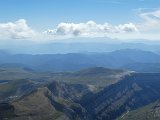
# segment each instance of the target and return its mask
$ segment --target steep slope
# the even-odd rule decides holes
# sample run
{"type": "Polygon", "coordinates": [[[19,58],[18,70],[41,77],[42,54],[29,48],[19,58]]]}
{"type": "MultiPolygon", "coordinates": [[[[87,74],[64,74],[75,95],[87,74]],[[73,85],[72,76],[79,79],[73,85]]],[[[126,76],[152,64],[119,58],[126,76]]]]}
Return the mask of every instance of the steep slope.
{"type": "Polygon", "coordinates": [[[125,112],[129,110],[137,109],[138,108],[148,104],[155,101],[160,98],[160,93],[159,95],[160,90],[159,85],[160,87],[160,75],[159,73],[155,74],[157,73],[134,73],[134,74],[124,78],[124,79],[115,84],[109,86],[104,89],[96,94],[91,96],[85,96],[82,100],[81,102],[82,106],[86,108],[88,112],[93,115],[95,119],[100,120],[98,119],[107,120],[112,120],[116,118],[125,112]]]}
{"type": "MultiPolygon", "coordinates": [[[[14,80],[11,82],[6,84],[2,84],[0,88],[0,92],[1,98],[6,100],[0,103],[0,118],[4,119],[7,118],[10,120],[18,120],[25,119],[23,120],[31,119],[36,120],[45,119],[58,120],[56,119],[65,120],[65,119],[72,120],[113,120],[118,118],[129,113],[126,111],[131,111],[139,109],[160,99],[160,73],[142,73],[128,72],[121,70],[114,70],[99,67],[87,69],[72,73],[73,72],[59,73],[49,73],[50,77],[47,83],[41,84],[34,80],[14,80]],[[92,87],[101,86],[101,89],[96,90],[92,87]],[[112,82],[104,82],[112,79],[110,78],[114,78],[112,82]],[[105,84],[102,87],[102,85],[100,81],[105,84]]],[[[157,111],[158,109],[154,109],[157,111]]],[[[46,77],[43,78],[46,79],[46,77]]]]}
{"type": "Polygon", "coordinates": [[[19,97],[38,87],[39,87],[43,86],[53,81],[65,82],[70,84],[70,83],[79,85],[78,84],[79,84],[87,85],[90,89],[90,90],[95,91],[100,88],[103,87],[104,87],[117,82],[123,77],[128,74],[130,74],[130,72],[121,70],[113,70],[109,69],[103,68],[96,67],[98,68],[92,68],[79,71],[75,72],[61,73],[40,73],[29,71],[25,71],[27,70],[16,68],[18,69],[12,68],[1,68],[0,71],[0,101],[5,101],[13,98],[14,97],[19,97]]]}
{"type": "Polygon", "coordinates": [[[91,117],[87,112],[79,103],[73,101],[76,101],[80,99],[82,95],[84,95],[90,93],[90,92],[87,86],[81,85],[74,85],[62,83],[59,83],[54,81],[54,82],[45,87],[39,88],[31,93],[20,98],[12,102],[11,105],[10,109],[8,109],[9,113],[4,113],[5,109],[2,110],[3,115],[1,115],[2,120],[3,119],[16,120],[26,120],[30,119],[37,120],[45,120],[43,119],[52,120],[87,120],[91,119],[91,117]]]}
{"type": "Polygon", "coordinates": [[[7,112],[5,112],[0,116],[4,118],[19,120],[20,119],[27,119],[31,118],[35,120],[44,119],[56,119],[85,120],[93,119],[83,106],[81,106],[80,101],[83,96],[89,96],[95,94],[92,92],[98,89],[96,88],[102,84],[98,84],[101,80],[103,83],[104,81],[103,86],[104,87],[119,81],[122,77],[129,73],[129,72],[121,70],[113,70],[105,68],[98,67],[96,68],[92,68],[79,71],[72,73],[54,73],[46,74],[50,76],[49,80],[46,79],[45,74],[44,75],[44,79],[50,83],[48,85],[44,84],[40,84],[34,79],[26,80],[28,79],[13,80],[13,81],[6,84],[2,84],[0,90],[0,94],[3,102],[4,101],[10,101],[12,105],[8,104],[5,106],[12,106],[13,109],[9,109],[8,111],[12,111],[7,114],[3,114],[7,112]],[[47,113],[45,114],[47,115],[42,115],[42,113],[47,113]],[[93,84],[91,86],[91,80],[93,84]],[[57,81],[52,81],[55,80],[57,81]]]}
{"type": "Polygon", "coordinates": [[[29,80],[15,80],[13,81],[12,81],[6,84],[0,84],[0,102],[10,101],[11,99],[11,101],[18,98],[22,96],[30,93],[38,86],[40,85],[34,83],[33,81],[29,80]]]}
{"type": "Polygon", "coordinates": [[[117,120],[159,120],[160,118],[160,102],[159,100],[155,102],[145,106],[136,110],[130,111],[128,111],[118,118],[117,120]]]}
{"type": "Polygon", "coordinates": [[[56,110],[54,106],[52,106],[52,104],[50,100],[47,96],[48,95],[52,96],[51,95],[51,94],[47,88],[39,88],[39,89],[27,96],[17,101],[12,103],[12,104],[14,107],[14,112],[16,116],[13,120],[26,120],[30,119],[37,120],[45,120],[43,119],[52,120],[56,119],[55,120],[59,118],[63,118],[68,119],[68,118],[65,114],[61,112],[56,110]]]}

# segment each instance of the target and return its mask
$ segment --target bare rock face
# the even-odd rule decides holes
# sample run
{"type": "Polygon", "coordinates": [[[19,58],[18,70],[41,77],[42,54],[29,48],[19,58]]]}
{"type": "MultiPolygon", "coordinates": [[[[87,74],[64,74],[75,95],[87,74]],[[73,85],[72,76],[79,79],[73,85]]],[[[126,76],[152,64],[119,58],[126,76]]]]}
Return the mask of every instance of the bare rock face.
{"type": "Polygon", "coordinates": [[[160,118],[160,108],[159,106],[160,102],[158,99],[157,101],[149,104],[145,106],[135,110],[129,111],[125,113],[116,120],[138,120],[136,119],[143,120],[159,120],[160,118]]]}
{"type": "Polygon", "coordinates": [[[155,74],[141,73],[143,74],[137,73],[135,73],[131,75],[124,78],[124,79],[117,83],[105,88],[101,91],[91,96],[82,98],[82,99],[81,103],[83,107],[85,107],[88,112],[93,116],[95,116],[93,118],[97,120],[101,119],[104,120],[113,120],[117,118],[117,117],[121,115],[125,112],[131,110],[136,109],[143,106],[153,102],[160,98],[160,93],[159,95],[160,89],[159,87],[160,83],[160,74],[155,74]]]}

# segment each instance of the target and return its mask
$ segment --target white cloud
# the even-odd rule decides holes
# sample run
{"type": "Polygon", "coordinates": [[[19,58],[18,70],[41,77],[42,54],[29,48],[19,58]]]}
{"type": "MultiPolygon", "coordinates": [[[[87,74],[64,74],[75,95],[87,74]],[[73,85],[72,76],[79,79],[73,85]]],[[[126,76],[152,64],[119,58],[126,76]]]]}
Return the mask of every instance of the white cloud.
{"type": "Polygon", "coordinates": [[[133,22],[131,22],[124,24],[115,25],[107,23],[101,24],[99,24],[93,21],[89,21],[85,23],[66,23],[64,22],[59,24],[54,28],[44,31],[45,35],[47,35],[54,38],[58,38],[63,39],[73,37],[107,37],[121,39],[150,39],[159,40],[160,38],[160,34],[159,36],[160,30],[160,9],[153,9],[152,11],[146,8],[145,9],[141,8],[139,9],[138,10],[138,15],[141,21],[132,23],[133,22]],[[145,11],[150,11],[148,12],[143,12],[145,11]]]}
{"type": "Polygon", "coordinates": [[[117,34],[124,33],[128,33],[137,32],[138,30],[134,24],[133,23],[123,24],[117,25],[117,26],[109,24],[110,23],[98,24],[97,23],[93,21],[89,21],[85,23],[62,23],[58,24],[56,28],[54,29],[50,29],[44,32],[45,33],[50,35],[65,36],[69,35],[74,36],[90,36],[95,37],[103,35],[117,33],[117,34]]]}
{"type": "Polygon", "coordinates": [[[139,24],[138,28],[142,31],[148,32],[152,32],[150,31],[155,32],[157,31],[160,32],[160,10],[156,10],[152,12],[143,12],[138,15],[143,19],[143,22],[139,24]]]}
{"type": "Polygon", "coordinates": [[[92,20],[87,22],[81,23],[67,23],[63,22],[58,24],[55,28],[52,28],[43,32],[43,34],[34,30],[30,28],[24,19],[17,20],[16,22],[2,23],[0,23],[0,38],[14,39],[18,39],[31,38],[30,40],[33,40],[38,42],[42,41],[46,42],[47,41],[58,39],[66,39],[74,37],[88,37],[92,38],[97,37],[106,37],[120,39],[152,39],[156,40],[160,39],[160,34],[159,36],[160,30],[160,9],[157,9],[153,11],[149,12],[145,12],[141,9],[138,15],[140,16],[141,22],[137,22],[133,23],[131,22],[124,24],[115,25],[107,23],[101,24],[99,24],[93,21],[92,20]]]}
{"type": "Polygon", "coordinates": [[[22,19],[21,19],[17,20],[17,21],[13,23],[13,22],[4,23],[0,23],[0,36],[1,38],[10,39],[23,39],[32,37],[35,33],[34,30],[33,30],[27,25],[26,20],[22,19]]]}

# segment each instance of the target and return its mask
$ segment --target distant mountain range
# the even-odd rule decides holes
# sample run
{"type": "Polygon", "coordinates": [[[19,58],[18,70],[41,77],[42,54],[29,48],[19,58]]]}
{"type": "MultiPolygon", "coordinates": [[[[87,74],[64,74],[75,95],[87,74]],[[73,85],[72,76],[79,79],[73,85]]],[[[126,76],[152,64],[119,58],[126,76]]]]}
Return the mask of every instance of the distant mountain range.
{"type": "Polygon", "coordinates": [[[96,53],[100,53],[109,52],[122,49],[138,49],[146,51],[151,51],[156,53],[160,53],[160,49],[159,47],[160,43],[159,41],[149,40],[122,40],[107,38],[74,38],[76,39],[54,40],[50,40],[50,42],[36,42],[30,41],[28,42],[24,40],[16,40],[12,41],[2,40],[0,44],[0,48],[5,50],[10,51],[13,53],[26,54],[57,54],[76,53],[85,53],[89,52],[96,53]]]}
{"type": "Polygon", "coordinates": [[[122,50],[117,50],[112,52],[102,53],[78,53],[58,54],[39,54],[35,55],[27,54],[11,54],[4,52],[5,51],[0,52],[0,67],[15,67],[24,68],[36,71],[45,71],[56,72],[69,71],[73,71],[91,67],[106,67],[111,68],[122,69],[131,70],[139,72],[159,72],[160,70],[160,55],[149,51],[146,51],[134,49],[120,49],[122,50]]]}

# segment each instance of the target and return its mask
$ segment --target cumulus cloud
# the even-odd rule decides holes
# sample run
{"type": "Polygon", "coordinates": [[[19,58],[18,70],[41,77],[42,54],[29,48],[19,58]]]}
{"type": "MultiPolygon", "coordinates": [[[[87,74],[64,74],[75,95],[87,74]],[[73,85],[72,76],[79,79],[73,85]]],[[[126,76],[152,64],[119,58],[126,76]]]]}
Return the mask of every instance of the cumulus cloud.
{"type": "Polygon", "coordinates": [[[60,36],[64,35],[65,37],[65,35],[82,36],[91,36],[104,35],[110,33],[129,33],[136,32],[138,31],[137,27],[133,23],[123,24],[122,24],[115,26],[108,23],[101,24],[97,24],[97,23],[93,21],[89,21],[85,23],[62,23],[58,24],[56,28],[54,29],[50,29],[46,31],[43,32],[50,35],[62,35],[60,36]]]}
{"type": "Polygon", "coordinates": [[[99,24],[93,21],[89,21],[84,23],[68,23],[62,22],[64,23],[60,23],[54,28],[52,28],[48,30],[44,31],[45,35],[52,36],[55,38],[60,37],[61,40],[61,38],[72,37],[107,37],[121,39],[158,39],[156,40],[160,39],[160,34],[159,36],[160,28],[160,9],[153,9],[141,8],[139,9],[138,10],[138,16],[140,21],[138,22],[131,23],[133,22],[131,22],[124,24],[115,25],[107,23],[101,24],[99,24]]]}
{"type": "Polygon", "coordinates": [[[125,24],[121,24],[115,25],[107,23],[101,24],[95,22],[91,20],[91,21],[80,23],[66,23],[64,22],[60,23],[56,26],[43,32],[43,35],[41,32],[35,31],[29,27],[25,19],[20,19],[14,22],[2,23],[0,23],[0,38],[19,39],[23,39],[32,37],[33,39],[30,40],[41,41],[39,40],[44,41],[58,39],[65,39],[75,37],[93,37],[91,38],[98,37],[105,37],[121,39],[160,39],[160,34],[159,36],[160,28],[160,9],[158,9],[149,12],[139,11],[140,22],[134,23],[130,22],[125,24]]]}
{"type": "Polygon", "coordinates": [[[23,39],[32,37],[35,33],[34,30],[33,30],[27,25],[26,20],[22,19],[17,20],[16,22],[0,23],[0,36],[1,38],[12,39],[23,39]]]}

